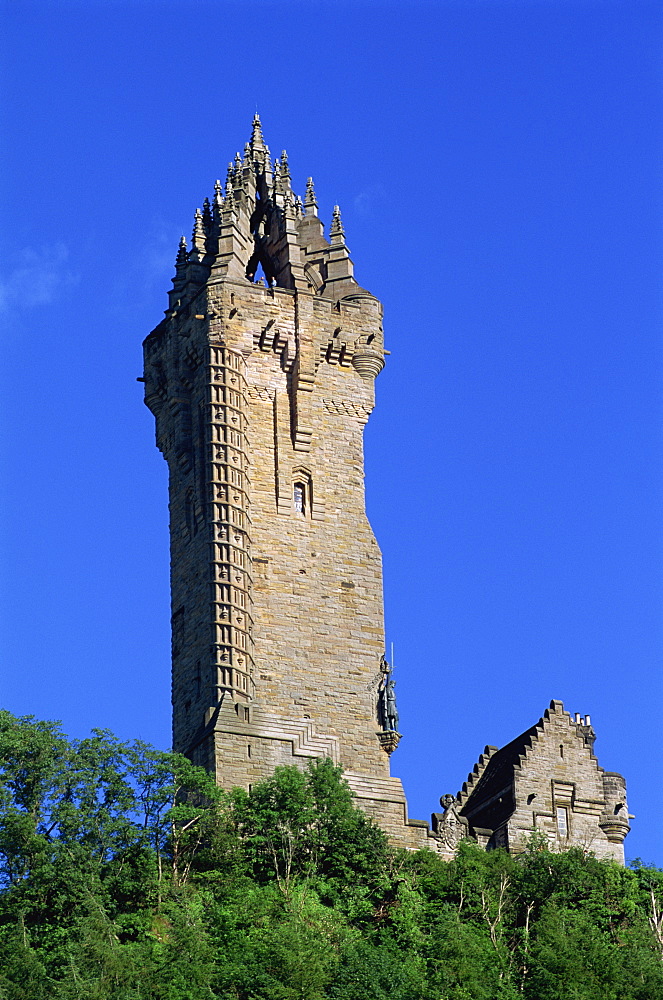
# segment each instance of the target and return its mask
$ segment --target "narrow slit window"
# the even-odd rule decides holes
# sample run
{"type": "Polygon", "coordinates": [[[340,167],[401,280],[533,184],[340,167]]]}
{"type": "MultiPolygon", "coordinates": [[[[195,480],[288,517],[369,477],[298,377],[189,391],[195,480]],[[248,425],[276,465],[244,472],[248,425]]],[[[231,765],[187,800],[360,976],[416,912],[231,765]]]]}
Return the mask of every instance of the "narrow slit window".
{"type": "Polygon", "coordinates": [[[564,807],[557,807],[556,812],[557,828],[559,836],[562,838],[568,838],[568,822],[567,809],[564,807]]]}
{"type": "Polygon", "coordinates": [[[304,483],[300,482],[295,482],[293,490],[293,499],[294,509],[296,513],[303,515],[305,514],[306,506],[306,487],[304,483]]]}
{"type": "Polygon", "coordinates": [[[185,499],[185,512],[186,522],[189,538],[193,537],[197,534],[198,526],[195,509],[194,495],[192,490],[188,490],[185,499]]]}

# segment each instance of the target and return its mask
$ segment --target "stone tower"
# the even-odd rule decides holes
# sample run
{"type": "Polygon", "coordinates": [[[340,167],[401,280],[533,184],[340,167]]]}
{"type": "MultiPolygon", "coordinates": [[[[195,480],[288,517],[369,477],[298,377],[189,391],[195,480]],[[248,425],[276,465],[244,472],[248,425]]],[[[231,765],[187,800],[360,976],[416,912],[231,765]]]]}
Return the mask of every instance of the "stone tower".
{"type": "Polygon", "coordinates": [[[213,198],[196,211],[191,246],[182,237],[167,315],[145,341],[145,401],[156,418],[157,442],[169,465],[172,620],[173,746],[213,772],[223,787],[247,786],[271,773],[275,767],[325,755],[340,763],[359,801],[399,843],[414,845],[427,838],[419,823],[408,823],[402,783],[389,775],[389,755],[400,738],[377,709],[389,684],[384,662],[381,555],[365,512],[363,476],[363,428],[374,405],[374,380],[384,365],[382,304],[356,282],[338,207],[326,239],[311,178],[303,200],[293,192],[286,152],[272,162],[256,115],[250,141],[229,165],[225,188],[217,180],[213,198]]]}

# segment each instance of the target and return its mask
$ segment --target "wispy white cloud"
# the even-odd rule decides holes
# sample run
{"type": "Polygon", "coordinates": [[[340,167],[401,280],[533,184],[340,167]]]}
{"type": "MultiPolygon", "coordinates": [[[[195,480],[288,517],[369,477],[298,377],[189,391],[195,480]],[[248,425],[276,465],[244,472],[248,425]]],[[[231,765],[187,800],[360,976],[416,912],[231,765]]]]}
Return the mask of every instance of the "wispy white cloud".
{"type": "Polygon", "coordinates": [[[135,267],[141,274],[143,279],[146,283],[161,282],[166,288],[174,272],[174,267],[179,239],[179,235],[174,235],[172,228],[163,219],[153,219],[142,246],[136,256],[135,267]]]}
{"type": "Polygon", "coordinates": [[[69,251],[65,244],[58,243],[37,249],[26,247],[18,253],[15,264],[4,277],[0,278],[0,313],[12,309],[24,310],[51,303],[79,282],[79,277],[68,266],[69,251]]]}
{"type": "Polygon", "coordinates": [[[357,194],[353,201],[354,208],[358,215],[370,215],[385,199],[386,195],[386,191],[383,185],[377,184],[366,188],[357,194]]]}

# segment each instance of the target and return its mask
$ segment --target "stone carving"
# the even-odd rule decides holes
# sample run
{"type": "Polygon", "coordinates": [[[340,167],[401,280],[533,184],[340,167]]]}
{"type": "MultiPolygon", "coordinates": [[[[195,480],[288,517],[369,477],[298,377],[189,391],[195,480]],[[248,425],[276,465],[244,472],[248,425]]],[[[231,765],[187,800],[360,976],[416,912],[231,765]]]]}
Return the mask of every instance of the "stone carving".
{"type": "Polygon", "coordinates": [[[395,685],[395,681],[390,679],[387,683],[384,692],[384,701],[385,729],[392,731],[397,731],[399,718],[396,704],[395,685]]]}
{"type": "Polygon", "coordinates": [[[439,841],[442,855],[452,856],[461,840],[469,837],[469,830],[468,821],[460,814],[456,797],[447,793],[440,798],[440,803],[444,810],[442,814],[433,814],[433,829],[439,841]]]}
{"type": "Polygon", "coordinates": [[[384,366],[384,359],[381,353],[374,349],[362,346],[357,348],[352,357],[352,365],[361,377],[367,379],[374,379],[381,371],[384,366]]]}

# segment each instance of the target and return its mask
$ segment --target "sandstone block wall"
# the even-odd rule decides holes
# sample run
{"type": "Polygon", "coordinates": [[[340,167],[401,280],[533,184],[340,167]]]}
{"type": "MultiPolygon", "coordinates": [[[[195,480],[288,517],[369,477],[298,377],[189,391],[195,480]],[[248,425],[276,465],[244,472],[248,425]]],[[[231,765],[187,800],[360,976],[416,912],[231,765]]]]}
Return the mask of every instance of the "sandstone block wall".
{"type": "Polygon", "coordinates": [[[418,843],[422,837],[407,826],[406,800],[399,780],[389,778],[389,759],[378,741],[377,693],[384,642],[381,554],[365,513],[362,431],[374,404],[374,374],[382,366],[383,340],[380,303],[365,293],[350,301],[318,300],[314,295],[227,279],[207,283],[184,309],[174,310],[146,341],[146,384],[157,418],[157,439],[170,468],[171,578],[173,617],[173,745],[216,773],[222,786],[249,786],[281,764],[304,764],[313,756],[330,756],[352,774],[356,793],[370,813],[403,842],[418,843]],[[359,373],[367,354],[371,371],[359,373]]]}

